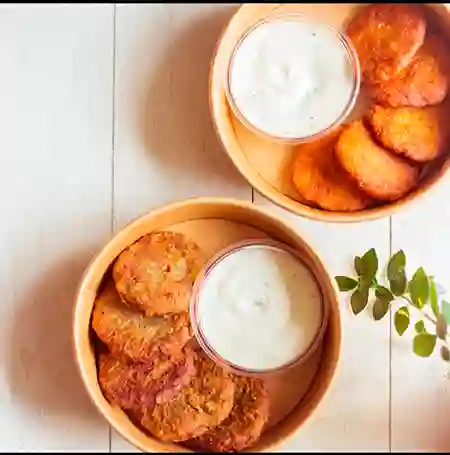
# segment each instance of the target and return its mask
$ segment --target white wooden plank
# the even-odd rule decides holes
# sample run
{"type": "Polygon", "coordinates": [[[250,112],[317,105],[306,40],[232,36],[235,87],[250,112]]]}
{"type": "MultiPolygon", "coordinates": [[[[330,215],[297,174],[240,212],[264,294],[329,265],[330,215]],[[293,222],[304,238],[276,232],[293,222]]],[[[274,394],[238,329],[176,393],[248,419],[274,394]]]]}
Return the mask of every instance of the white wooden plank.
{"type": "MultiPolygon", "coordinates": [[[[389,451],[389,320],[374,323],[369,310],[355,317],[349,307],[349,300],[346,295],[342,300],[342,323],[343,335],[340,365],[334,383],[317,411],[305,425],[285,444],[278,451],[294,452],[299,451],[329,452],[338,451],[352,452],[389,451]]],[[[297,217],[275,206],[255,192],[255,203],[282,215],[303,234],[305,239],[316,249],[332,276],[349,274],[354,277],[353,258],[374,247],[377,251],[381,265],[387,260],[389,249],[389,219],[357,224],[333,224],[321,223],[297,217]]]]}
{"type": "Polygon", "coordinates": [[[115,219],[117,227],[154,207],[174,200],[203,195],[235,196],[250,198],[250,189],[234,168],[219,143],[213,130],[208,107],[208,89],[209,67],[215,44],[224,25],[234,9],[226,5],[194,4],[117,5],[116,22],[116,68],[115,163],[115,219]]]}
{"type": "MultiPolygon", "coordinates": [[[[401,338],[393,331],[392,342],[392,451],[450,452],[450,444],[448,424],[450,420],[450,379],[445,375],[450,369],[450,364],[440,360],[438,348],[431,358],[419,358],[412,352],[412,338],[415,330],[411,327],[401,338]]],[[[447,231],[450,221],[450,207],[448,199],[450,184],[448,177],[445,182],[421,200],[392,218],[392,247],[393,253],[402,247],[413,271],[422,265],[427,273],[434,275],[441,285],[450,291],[449,261],[450,239],[447,231]]]]}
{"type": "MultiPolygon", "coordinates": [[[[250,200],[252,191],[234,168],[219,143],[213,130],[208,108],[208,80],[209,66],[215,44],[223,27],[235,8],[228,5],[197,4],[121,4],[116,6],[115,163],[115,191],[114,216],[116,229],[143,213],[155,207],[172,201],[195,196],[230,196],[250,200]]],[[[111,448],[113,452],[131,451],[135,450],[113,431],[111,448]]]]}
{"type": "Polygon", "coordinates": [[[0,305],[0,452],[49,451],[108,451],[108,427],[92,406],[78,376],[72,356],[71,335],[72,304],[77,283],[90,257],[109,237],[111,224],[111,202],[113,17],[111,5],[40,5],[1,5],[0,10],[0,57],[2,64],[0,75],[0,203],[2,214],[0,241],[2,256],[0,263],[0,286],[2,297],[0,305]]]}

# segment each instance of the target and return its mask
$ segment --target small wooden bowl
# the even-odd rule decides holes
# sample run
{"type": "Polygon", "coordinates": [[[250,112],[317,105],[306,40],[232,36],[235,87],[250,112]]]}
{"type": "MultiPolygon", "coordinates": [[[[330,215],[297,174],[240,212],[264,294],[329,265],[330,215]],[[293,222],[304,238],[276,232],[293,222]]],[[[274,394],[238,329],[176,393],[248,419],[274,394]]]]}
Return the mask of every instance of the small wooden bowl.
{"type": "Polygon", "coordinates": [[[96,357],[90,325],[92,309],[100,285],[115,259],[122,250],[145,234],[158,229],[167,229],[184,233],[198,243],[207,256],[212,256],[229,244],[251,238],[268,238],[283,242],[298,252],[315,276],[329,308],[328,325],[322,343],[305,363],[267,380],[271,404],[271,417],[266,430],[257,444],[251,448],[252,452],[266,451],[281,443],[299,428],[318,406],[332,381],[339,359],[341,339],[341,328],[337,290],[333,280],[329,275],[315,252],[301,237],[280,218],[269,214],[250,203],[218,198],[198,198],[177,203],[155,210],[131,223],[118,233],[102,250],[89,265],[82,279],[75,301],[73,324],[73,338],[75,359],[85,386],[95,406],[117,432],[141,450],[152,452],[193,452],[182,445],[162,442],[145,433],[131,422],[123,411],[113,406],[104,398],[97,380],[96,357]]]}
{"type": "MultiPolygon", "coordinates": [[[[268,16],[283,13],[299,13],[327,23],[339,31],[344,31],[346,23],[359,5],[355,4],[308,4],[298,3],[266,4],[243,4],[229,22],[218,42],[212,61],[210,77],[210,110],[216,131],[226,151],[234,164],[250,185],[272,202],[298,215],[326,222],[356,222],[380,218],[392,214],[411,202],[416,201],[439,182],[447,172],[449,165],[448,154],[431,165],[423,178],[415,189],[399,200],[356,212],[333,212],[311,206],[299,195],[291,181],[291,164],[296,150],[295,146],[270,141],[251,131],[233,114],[226,97],[225,81],[229,62],[235,47],[241,37],[250,27],[268,16]]],[[[450,25],[449,4],[425,4],[429,22],[450,40],[450,25]]],[[[367,107],[368,100],[361,94],[353,113],[354,117],[359,116],[367,107]]]]}

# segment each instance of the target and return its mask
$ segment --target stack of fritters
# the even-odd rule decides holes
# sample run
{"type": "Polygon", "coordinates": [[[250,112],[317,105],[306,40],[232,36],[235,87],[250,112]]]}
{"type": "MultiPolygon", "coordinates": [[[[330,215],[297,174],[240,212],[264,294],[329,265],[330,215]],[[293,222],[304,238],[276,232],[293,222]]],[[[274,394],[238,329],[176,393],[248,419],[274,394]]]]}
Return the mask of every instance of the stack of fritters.
{"type": "Polygon", "coordinates": [[[253,378],[235,376],[234,381],[236,386],[235,397],[235,405],[226,419],[217,427],[205,433],[194,440],[193,443],[210,450],[214,452],[224,452],[239,451],[253,444],[258,439],[267,420],[269,409],[269,400],[268,395],[262,380],[253,378]]]}
{"type": "Polygon", "coordinates": [[[450,73],[450,57],[448,44],[435,32],[429,30],[423,7],[409,4],[374,4],[360,8],[349,24],[347,33],[358,55],[362,73],[363,85],[375,103],[364,118],[354,121],[322,140],[299,148],[293,167],[293,182],[298,192],[313,204],[327,210],[338,211],[355,211],[384,202],[397,200],[405,195],[418,184],[423,165],[441,156],[449,145],[449,133],[444,121],[450,111],[447,96],[450,73]]]}
{"type": "Polygon", "coordinates": [[[187,442],[203,450],[220,451],[238,451],[254,443],[259,437],[268,418],[268,397],[263,382],[258,379],[236,377],[226,372],[205,355],[192,338],[189,319],[188,307],[194,281],[204,265],[203,255],[198,246],[180,233],[161,231],[145,235],[122,252],[113,265],[112,276],[108,278],[94,305],[91,327],[101,342],[98,349],[98,375],[100,387],[108,401],[124,410],[133,421],[162,441],[187,442]]]}

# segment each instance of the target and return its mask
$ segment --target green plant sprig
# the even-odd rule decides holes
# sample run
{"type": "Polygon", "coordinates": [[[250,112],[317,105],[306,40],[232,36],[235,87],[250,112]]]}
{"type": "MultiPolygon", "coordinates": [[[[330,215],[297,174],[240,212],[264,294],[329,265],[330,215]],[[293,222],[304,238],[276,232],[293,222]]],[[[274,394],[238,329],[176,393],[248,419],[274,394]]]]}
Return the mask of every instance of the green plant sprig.
{"type": "Polygon", "coordinates": [[[377,252],[372,248],[363,255],[354,257],[354,267],[357,277],[335,276],[340,292],[352,292],[350,300],[351,309],[355,315],[361,313],[368,305],[371,295],[375,297],[372,303],[372,315],[376,321],[380,320],[389,313],[392,304],[400,300],[405,303],[394,311],[394,325],[397,332],[400,336],[404,334],[410,325],[411,319],[411,310],[418,311],[421,316],[414,326],[415,334],[413,340],[413,352],[421,357],[429,357],[435,350],[438,340],[440,341],[440,356],[445,362],[450,362],[450,347],[447,340],[450,321],[450,303],[444,300],[439,302],[438,295],[433,277],[426,274],[425,270],[421,267],[417,269],[409,281],[405,272],[406,263],[406,256],[402,250],[397,251],[389,260],[386,272],[388,287],[383,286],[376,278],[379,266],[377,252]],[[426,329],[424,319],[433,324],[434,331],[430,332],[426,329]],[[432,315],[423,311],[430,308],[432,315]]]}

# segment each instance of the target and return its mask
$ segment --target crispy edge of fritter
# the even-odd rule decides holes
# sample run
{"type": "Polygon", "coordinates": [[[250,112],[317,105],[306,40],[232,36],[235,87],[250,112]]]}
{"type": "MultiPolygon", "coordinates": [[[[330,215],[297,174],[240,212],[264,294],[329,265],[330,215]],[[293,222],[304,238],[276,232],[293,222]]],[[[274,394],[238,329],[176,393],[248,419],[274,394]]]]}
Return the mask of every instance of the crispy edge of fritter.
{"type": "Polygon", "coordinates": [[[187,311],[194,281],[204,264],[205,259],[199,246],[183,234],[170,231],[155,231],[141,237],[121,252],[113,265],[113,277],[115,281],[117,290],[125,302],[150,316],[187,311]],[[186,270],[181,279],[177,279],[175,272],[181,267],[178,263],[181,259],[186,270]],[[147,261],[152,264],[154,274],[148,272],[148,267],[143,274],[141,266],[147,261]],[[176,263],[165,264],[169,255],[179,255],[176,263]],[[154,275],[159,275],[156,283],[154,275]]]}
{"type": "Polygon", "coordinates": [[[414,161],[421,163],[433,160],[442,154],[448,141],[449,135],[444,124],[443,112],[439,106],[424,109],[411,107],[392,108],[375,105],[367,115],[366,121],[381,144],[388,149],[400,155],[402,155],[414,161]],[[417,141],[419,129],[422,129],[422,133],[417,141]],[[410,123],[407,121],[409,116],[410,123]],[[394,132],[391,128],[395,128],[394,132]]]}
{"type": "Polygon", "coordinates": [[[385,106],[396,107],[424,107],[441,103],[447,97],[450,73],[448,59],[449,47],[442,38],[434,34],[427,37],[422,47],[418,50],[411,63],[396,76],[390,80],[368,85],[368,89],[371,96],[376,102],[385,106]]]}
{"type": "Polygon", "coordinates": [[[154,405],[152,410],[144,411],[140,420],[142,426],[159,439],[165,442],[182,442],[200,436],[210,429],[218,425],[227,418],[230,413],[234,403],[235,384],[230,377],[221,367],[217,365],[203,353],[198,352],[195,359],[197,374],[188,386],[183,388],[172,401],[154,405]]]}
{"type": "Polygon", "coordinates": [[[125,410],[140,407],[148,408],[154,406],[155,403],[167,401],[173,398],[180,391],[182,387],[189,384],[196,372],[193,361],[194,357],[193,351],[189,349],[184,349],[177,358],[169,357],[162,359],[155,365],[131,362],[123,357],[118,357],[108,352],[100,352],[98,358],[98,378],[100,387],[105,397],[109,402],[118,406],[125,410]]]}
{"type": "Polygon", "coordinates": [[[173,315],[148,317],[127,307],[118,294],[112,281],[109,281],[103,291],[97,296],[92,313],[91,325],[97,336],[109,349],[114,355],[123,355],[134,361],[149,363],[155,363],[160,358],[177,355],[191,338],[192,334],[190,329],[188,312],[173,315]],[[154,335],[148,338],[142,336],[148,326],[154,326],[148,328],[148,332],[153,331],[154,335]],[[160,324],[159,328],[154,328],[155,324],[160,324]]]}
{"type": "Polygon", "coordinates": [[[263,429],[269,418],[269,396],[263,380],[258,378],[234,376],[233,380],[236,386],[235,399],[233,408],[229,416],[219,425],[192,441],[193,445],[197,445],[212,452],[238,452],[249,447],[257,441],[261,435],[263,429]]]}
{"type": "Polygon", "coordinates": [[[395,76],[411,62],[418,49],[422,46],[425,38],[426,28],[426,20],[424,12],[419,6],[407,4],[371,4],[361,8],[350,21],[346,31],[358,54],[363,75],[364,82],[374,82],[388,80],[395,76]],[[387,37],[381,37],[381,33],[387,28],[382,25],[387,23],[389,27],[397,26],[387,37]],[[392,46],[392,42],[396,42],[396,47],[392,46]]]}
{"type": "Polygon", "coordinates": [[[335,211],[355,211],[364,209],[370,204],[371,200],[367,195],[360,191],[358,187],[341,166],[335,156],[334,150],[337,140],[345,127],[341,127],[325,138],[298,148],[292,166],[292,178],[293,184],[299,194],[311,203],[317,205],[326,210],[335,211]]]}
{"type": "Polygon", "coordinates": [[[351,122],[341,135],[336,145],[336,154],[341,164],[355,180],[361,189],[376,199],[387,201],[393,201],[403,196],[413,188],[419,177],[419,170],[402,158],[395,154],[386,150],[375,142],[367,128],[365,127],[362,119],[351,122]]]}

